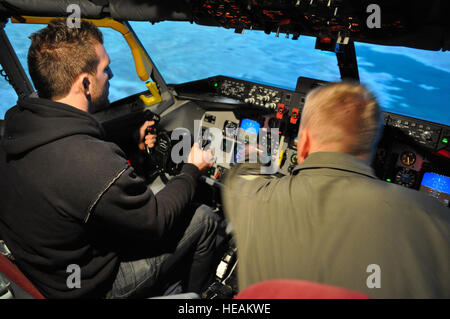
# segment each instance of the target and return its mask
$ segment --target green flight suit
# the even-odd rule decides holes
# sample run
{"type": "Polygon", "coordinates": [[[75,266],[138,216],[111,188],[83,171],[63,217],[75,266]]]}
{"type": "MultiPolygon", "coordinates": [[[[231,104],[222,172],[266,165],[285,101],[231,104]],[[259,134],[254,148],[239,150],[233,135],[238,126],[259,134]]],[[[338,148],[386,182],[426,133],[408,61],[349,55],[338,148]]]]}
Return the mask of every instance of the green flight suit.
{"type": "Polygon", "coordinates": [[[374,298],[450,298],[450,239],[449,241],[450,210],[437,200],[421,192],[385,182],[376,178],[371,167],[363,160],[345,153],[318,152],[312,154],[294,170],[294,175],[277,178],[260,175],[260,168],[255,164],[239,164],[226,175],[223,195],[225,212],[235,234],[238,251],[238,277],[240,289],[264,280],[286,278],[312,281],[363,292],[374,298]]]}

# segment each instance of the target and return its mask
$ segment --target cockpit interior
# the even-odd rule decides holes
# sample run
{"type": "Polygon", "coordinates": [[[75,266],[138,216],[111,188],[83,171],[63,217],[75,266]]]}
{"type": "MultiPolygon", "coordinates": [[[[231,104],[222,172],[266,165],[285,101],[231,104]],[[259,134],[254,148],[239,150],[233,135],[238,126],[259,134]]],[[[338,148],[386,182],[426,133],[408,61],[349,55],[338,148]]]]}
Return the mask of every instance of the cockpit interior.
{"type": "MultiPolygon", "coordinates": [[[[323,79],[306,77],[299,73],[294,91],[264,84],[218,74],[214,76],[176,84],[167,83],[128,21],[147,21],[153,24],[164,21],[177,21],[233,30],[237,34],[258,30],[270,35],[282,35],[295,40],[302,36],[316,37],[315,49],[335,53],[337,66],[342,80],[358,82],[363,80],[359,72],[354,43],[358,42],[445,52],[450,48],[450,26],[447,14],[450,8],[449,1],[409,1],[407,7],[404,1],[392,0],[363,1],[341,0],[187,0],[165,1],[109,0],[77,1],[82,17],[101,27],[109,27],[121,33],[130,47],[134,60],[130,62],[130,73],[136,71],[143,84],[142,92],[114,101],[109,108],[93,115],[103,126],[109,139],[121,147],[127,155],[131,164],[158,191],[173,176],[179,173],[182,164],[171,159],[181,136],[188,136],[192,143],[196,140],[205,148],[214,144],[215,156],[224,160],[216,162],[203,176],[196,200],[212,207],[223,218],[221,194],[224,175],[237,163],[241,161],[242,151],[249,139],[257,139],[267,156],[266,167],[276,167],[271,174],[279,177],[290,175],[297,164],[297,135],[307,94],[313,89],[329,83],[323,79]],[[153,150],[143,153],[136,149],[133,134],[148,119],[157,123],[157,142],[153,150]],[[381,27],[376,27],[377,21],[368,19],[373,11],[367,9],[373,4],[382,8],[381,27]]],[[[450,208],[450,126],[446,123],[439,123],[391,112],[383,112],[382,120],[383,130],[372,164],[378,178],[388,183],[393,183],[425,193],[438,199],[443,205],[450,208]]],[[[1,0],[0,5],[0,61],[3,75],[14,89],[18,97],[32,94],[34,90],[29,78],[20,63],[4,29],[7,24],[44,24],[56,17],[68,18],[66,7],[71,1],[49,1],[1,0]]],[[[224,254],[217,269],[215,281],[201,298],[231,298],[238,292],[235,271],[237,261],[236,248],[230,233],[225,233],[224,254]]],[[[443,102],[450,111],[449,100],[443,102]]]]}

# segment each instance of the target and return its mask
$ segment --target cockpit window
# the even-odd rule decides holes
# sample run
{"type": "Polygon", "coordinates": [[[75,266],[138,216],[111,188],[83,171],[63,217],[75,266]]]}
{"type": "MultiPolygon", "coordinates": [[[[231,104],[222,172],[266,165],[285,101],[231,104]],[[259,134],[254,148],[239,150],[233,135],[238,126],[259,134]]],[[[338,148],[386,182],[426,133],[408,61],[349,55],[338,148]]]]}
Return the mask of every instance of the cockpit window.
{"type": "MultiPolygon", "coordinates": [[[[135,70],[134,61],[130,50],[126,42],[121,34],[114,30],[106,28],[100,28],[103,34],[104,44],[106,50],[111,60],[109,67],[115,76],[110,82],[109,97],[110,103],[136,93],[141,92],[146,90],[145,84],[139,78],[135,70]]],[[[5,28],[6,33],[23,67],[28,75],[27,57],[28,49],[31,43],[29,36],[33,33],[46,26],[44,25],[36,25],[16,24],[8,23],[5,28]]],[[[0,119],[3,119],[7,110],[16,104],[17,100],[17,96],[11,85],[2,77],[0,79],[0,95],[2,98],[0,102],[0,119]]]]}
{"type": "Polygon", "coordinates": [[[335,54],[328,52],[314,50],[315,38],[307,37],[300,37],[297,41],[292,40],[292,35],[287,39],[283,33],[276,37],[275,33],[268,35],[261,31],[246,31],[242,34],[236,34],[234,30],[214,27],[201,26],[184,22],[164,22],[153,25],[141,22],[132,22],[132,26],[156,63],[167,83],[174,84],[197,80],[211,76],[222,75],[279,87],[295,91],[298,76],[318,78],[329,81],[338,81],[340,76],[335,54]]]}
{"type": "MultiPolygon", "coordinates": [[[[5,31],[18,58],[28,75],[27,57],[28,49],[32,41],[28,38],[31,34],[45,26],[41,25],[14,25],[11,23],[7,23],[5,27],[5,31]]],[[[0,77],[0,94],[1,98],[0,103],[0,119],[4,119],[5,114],[8,109],[16,104],[17,100],[17,96],[13,88],[4,77],[0,77]]]]}
{"type": "MultiPolygon", "coordinates": [[[[275,33],[268,35],[261,31],[245,31],[243,35],[236,34],[231,30],[200,26],[183,22],[163,22],[152,26],[142,22],[136,22],[132,25],[168,83],[180,83],[217,75],[224,75],[294,90],[299,75],[329,81],[340,81],[340,75],[335,54],[314,49],[315,38],[302,36],[296,41],[292,41],[292,35],[286,40],[284,33],[276,37],[275,33]]],[[[384,111],[405,115],[443,124],[450,125],[450,61],[450,53],[429,51],[400,47],[392,47],[355,43],[361,82],[369,87],[377,96],[384,111]]]]}
{"type": "MultiPolygon", "coordinates": [[[[282,34],[276,37],[275,33],[268,35],[261,31],[246,31],[242,34],[235,34],[233,30],[202,26],[181,22],[163,22],[152,25],[146,22],[131,22],[132,26],[168,84],[176,84],[218,75],[223,75],[294,90],[299,76],[309,77],[327,81],[340,81],[340,76],[335,54],[314,49],[315,39],[310,37],[302,36],[296,42],[282,34]]],[[[399,47],[390,47],[355,43],[361,81],[375,92],[384,111],[415,117],[434,122],[450,125],[450,89],[450,53],[428,51],[399,47]]],[[[130,51],[123,37],[117,32],[109,29],[101,28],[104,35],[104,45],[111,59],[111,67],[114,77],[110,82],[110,102],[147,89],[137,76],[130,51]]],[[[15,25],[8,22],[6,31],[23,65],[27,70],[26,56],[30,41],[27,36],[44,26],[40,25],[15,25]]],[[[13,90],[4,79],[0,77],[0,92],[2,99],[0,106],[0,118],[3,118],[7,109],[16,103],[17,98],[13,90]]]]}
{"type": "Polygon", "coordinates": [[[111,103],[118,100],[137,93],[147,90],[145,83],[140,80],[136,72],[134,61],[129,47],[122,35],[117,31],[107,28],[100,28],[103,34],[104,45],[105,49],[109,56],[110,60],[109,68],[114,76],[109,82],[110,86],[109,91],[109,100],[111,103]]]}
{"type": "Polygon", "coordinates": [[[359,70],[361,81],[376,93],[382,107],[385,111],[418,118],[450,126],[450,52],[427,51],[402,47],[393,47],[355,43],[358,58],[359,70]]]}

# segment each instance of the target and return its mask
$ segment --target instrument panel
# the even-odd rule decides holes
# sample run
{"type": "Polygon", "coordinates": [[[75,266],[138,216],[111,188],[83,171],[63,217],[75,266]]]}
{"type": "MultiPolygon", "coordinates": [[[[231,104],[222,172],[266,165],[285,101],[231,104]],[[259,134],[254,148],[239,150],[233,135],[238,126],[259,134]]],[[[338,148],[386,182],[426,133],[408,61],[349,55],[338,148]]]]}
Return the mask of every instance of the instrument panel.
{"type": "MultiPolygon", "coordinates": [[[[196,95],[196,102],[201,104],[202,96],[208,97],[203,106],[206,110],[201,119],[201,136],[196,137],[202,140],[202,145],[214,149],[217,162],[208,173],[210,179],[220,181],[225,171],[246,158],[252,140],[257,143],[257,160],[266,166],[269,172],[280,176],[290,175],[297,163],[297,137],[299,124],[307,93],[314,88],[328,83],[323,81],[302,77],[298,79],[296,90],[292,91],[262,84],[221,76],[201,80],[177,85],[175,88],[180,97],[196,95]]],[[[448,181],[450,174],[450,127],[396,114],[384,112],[383,117],[384,130],[372,165],[377,176],[384,181],[421,191],[425,191],[441,200],[443,204],[448,206],[450,194],[447,187],[442,186],[442,180],[448,181]],[[433,189],[432,185],[441,185],[433,189]]]]}
{"type": "Polygon", "coordinates": [[[235,164],[246,162],[261,163],[267,167],[267,171],[273,174],[281,173],[287,176],[296,164],[296,151],[285,136],[281,134],[277,127],[269,127],[270,120],[274,116],[264,116],[260,118],[244,118],[240,119],[231,111],[207,111],[203,116],[201,122],[201,136],[197,138],[200,139],[203,148],[212,150],[215,157],[215,165],[209,170],[208,175],[215,180],[220,180],[224,172],[235,164]],[[291,165],[286,165],[288,157],[291,165]]]}

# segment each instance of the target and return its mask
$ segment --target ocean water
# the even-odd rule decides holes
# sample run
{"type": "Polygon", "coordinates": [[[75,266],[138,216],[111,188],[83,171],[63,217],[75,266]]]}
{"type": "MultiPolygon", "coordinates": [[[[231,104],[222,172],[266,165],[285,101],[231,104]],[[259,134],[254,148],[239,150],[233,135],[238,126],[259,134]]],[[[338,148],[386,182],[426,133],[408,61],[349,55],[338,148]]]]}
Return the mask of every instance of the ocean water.
{"type": "MultiPolygon", "coordinates": [[[[324,52],[314,49],[315,39],[310,37],[301,37],[297,41],[273,34],[267,35],[260,31],[247,31],[243,34],[237,34],[231,30],[200,26],[184,22],[163,22],[152,25],[146,22],[132,22],[131,24],[167,83],[181,83],[217,75],[229,76],[294,90],[299,75],[329,81],[339,81],[340,77],[335,54],[328,52],[324,52]]],[[[361,82],[374,92],[385,111],[416,117],[434,122],[450,125],[450,52],[437,52],[398,47],[377,46],[357,43],[356,48],[361,82]]],[[[110,81],[110,100],[113,101],[146,89],[144,84],[136,75],[130,51],[121,35],[113,30],[103,29],[105,46],[112,62],[111,67],[115,77],[110,81]]],[[[6,31],[20,60],[26,68],[26,56],[30,41],[27,36],[44,26],[40,25],[19,25],[7,24],[6,31]]],[[[3,118],[7,109],[15,104],[17,98],[13,90],[4,79],[0,77],[0,118],[3,118]]]]}

